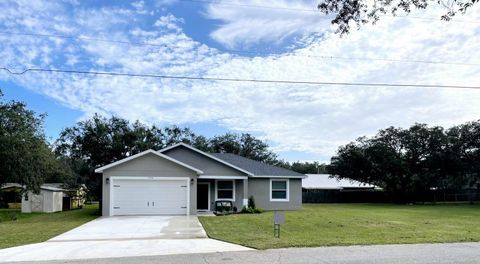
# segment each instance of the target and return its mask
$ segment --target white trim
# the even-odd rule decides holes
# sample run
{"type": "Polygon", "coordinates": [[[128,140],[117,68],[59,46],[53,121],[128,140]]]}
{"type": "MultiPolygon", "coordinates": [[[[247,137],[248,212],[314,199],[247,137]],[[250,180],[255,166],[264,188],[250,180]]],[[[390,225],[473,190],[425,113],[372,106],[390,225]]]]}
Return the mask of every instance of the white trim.
{"type": "Polygon", "coordinates": [[[113,198],[114,194],[113,189],[114,181],[117,180],[184,180],[186,181],[187,189],[187,202],[186,215],[189,216],[190,214],[190,183],[191,179],[188,177],[148,177],[141,176],[143,177],[125,176],[112,176],[107,178],[109,178],[109,186],[110,192],[109,199],[110,197],[109,204],[110,202],[109,207],[110,208],[109,212],[109,216],[113,216],[113,203],[114,199],[113,198]]]}
{"type": "Polygon", "coordinates": [[[255,175],[250,177],[255,178],[275,178],[284,179],[288,179],[292,178],[293,179],[304,179],[309,177],[307,175],[301,176],[285,176],[269,175],[255,175]]]}
{"type": "Polygon", "coordinates": [[[289,185],[289,179],[276,178],[272,178],[271,180],[270,178],[270,192],[269,196],[270,198],[270,202],[289,202],[289,194],[290,190],[289,185]],[[276,199],[272,198],[272,182],[275,181],[282,181],[286,182],[286,199],[276,199]]]}
{"type": "MultiPolygon", "coordinates": [[[[208,185],[208,206],[206,210],[206,211],[210,211],[211,195],[211,186],[210,182],[198,182],[197,180],[197,193],[198,191],[198,185],[208,185]]],[[[197,211],[205,211],[205,209],[198,209],[198,204],[197,206],[197,211]]],[[[198,203],[198,194],[197,196],[197,205],[198,203]]]]}
{"type": "Polygon", "coordinates": [[[203,174],[203,171],[202,171],[184,163],[165,155],[151,149],[150,149],[134,155],[128,157],[109,164],[99,168],[95,169],[95,173],[101,173],[105,170],[124,163],[131,160],[138,158],[147,154],[153,154],[170,161],[184,167],[196,172],[198,174],[203,174]]]}
{"type": "Polygon", "coordinates": [[[249,178],[246,176],[225,176],[207,175],[202,175],[197,177],[199,178],[197,179],[224,179],[229,180],[229,179],[233,180],[237,179],[240,180],[244,180],[249,178]]]}
{"type": "Polygon", "coordinates": [[[219,200],[218,195],[218,181],[232,181],[233,185],[232,186],[232,191],[233,195],[231,196],[234,198],[230,199],[224,198],[220,198],[220,200],[226,200],[230,201],[235,202],[236,187],[235,180],[217,180],[219,179],[215,180],[215,201],[218,200],[219,200]]]}
{"type": "Polygon", "coordinates": [[[255,175],[254,174],[248,171],[243,169],[236,166],[207,153],[193,147],[187,144],[183,143],[179,143],[162,149],[157,152],[160,152],[161,153],[166,151],[177,147],[182,146],[201,154],[214,160],[230,167],[247,174],[247,175],[251,176],[255,175]]]}

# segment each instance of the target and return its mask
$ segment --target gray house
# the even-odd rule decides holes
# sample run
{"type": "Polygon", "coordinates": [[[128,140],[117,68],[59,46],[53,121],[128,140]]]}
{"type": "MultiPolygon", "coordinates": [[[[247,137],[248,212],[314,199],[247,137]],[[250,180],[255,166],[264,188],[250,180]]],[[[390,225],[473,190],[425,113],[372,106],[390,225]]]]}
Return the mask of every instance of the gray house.
{"type": "Polygon", "coordinates": [[[215,200],[230,200],[239,209],[247,205],[248,197],[253,195],[257,206],[266,210],[291,210],[300,209],[302,205],[302,180],[305,175],[232,154],[220,153],[206,153],[184,143],[181,143],[158,151],[148,150],[99,168],[94,171],[102,174],[103,196],[102,215],[106,216],[121,215],[157,215],[168,214],[193,215],[200,211],[212,211],[215,200]]]}

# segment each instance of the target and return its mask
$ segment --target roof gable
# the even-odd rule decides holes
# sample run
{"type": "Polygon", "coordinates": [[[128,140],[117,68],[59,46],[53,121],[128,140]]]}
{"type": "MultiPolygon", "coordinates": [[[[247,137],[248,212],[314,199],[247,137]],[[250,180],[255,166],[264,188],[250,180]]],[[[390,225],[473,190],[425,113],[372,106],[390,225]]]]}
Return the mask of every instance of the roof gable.
{"type": "Polygon", "coordinates": [[[159,152],[188,164],[190,164],[203,170],[205,174],[209,174],[213,171],[213,174],[222,174],[217,170],[220,168],[214,169],[214,165],[223,167],[228,169],[229,172],[225,172],[226,176],[232,173],[243,175],[245,174],[251,176],[255,174],[245,169],[218,158],[208,153],[202,151],[184,143],[180,143],[169,147],[159,150],[159,152]],[[186,152],[182,152],[183,148],[189,152],[194,153],[195,157],[189,156],[191,157],[187,157],[186,152]]]}
{"type": "Polygon", "coordinates": [[[127,162],[138,158],[144,156],[148,154],[152,154],[181,166],[193,171],[194,171],[198,174],[203,174],[203,171],[177,160],[173,158],[153,150],[150,149],[131,156],[112,163],[96,169],[95,172],[98,173],[102,173],[103,171],[122,164],[127,162]]]}

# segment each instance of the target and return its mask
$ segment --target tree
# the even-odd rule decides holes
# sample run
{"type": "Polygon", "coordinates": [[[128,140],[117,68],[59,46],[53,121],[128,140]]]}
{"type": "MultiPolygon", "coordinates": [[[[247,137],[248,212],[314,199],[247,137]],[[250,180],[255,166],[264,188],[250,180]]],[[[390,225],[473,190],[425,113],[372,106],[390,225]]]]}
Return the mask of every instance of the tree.
{"type": "Polygon", "coordinates": [[[326,14],[334,14],[335,16],[331,23],[338,26],[337,32],[342,33],[348,33],[350,30],[350,24],[356,24],[358,28],[363,24],[370,22],[374,23],[378,21],[382,15],[390,14],[395,16],[400,10],[408,14],[413,9],[425,9],[431,5],[441,5],[446,8],[446,13],[440,18],[443,20],[448,21],[454,17],[458,13],[463,14],[472,6],[480,1],[478,0],[456,0],[452,1],[430,0],[405,0],[393,1],[389,0],[379,1],[355,0],[324,0],[318,4],[318,10],[326,14]]]}
{"type": "Polygon", "coordinates": [[[43,130],[44,114],[37,115],[34,111],[28,109],[24,103],[15,101],[5,102],[1,90],[0,93],[0,185],[10,182],[18,183],[25,186],[25,191],[31,191],[38,193],[41,185],[46,181],[51,181],[59,179],[66,180],[70,179],[72,175],[70,171],[62,166],[60,162],[54,155],[46,142],[43,130]]]}
{"type": "Polygon", "coordinates": [[[207,151],[211,152],[230,153],[236,154],[244,157],[259,161],[264,162],[268,164],[275,164],[278,162],[277,155],[269,149],[269,145],[265,142],[261,140],[254,137],[248,133],[237,134],[231,133],[227,133],[223,135],[216,136],[209,140],[207,151]]]}
{"type": "Polygon", "coordinates": [[[305,174],[324,174],[328,173],[326,169],[326,164],[321,164],[317,161],[313,162],[304,162],[296,161],[298,162],[293,162],[288,168],[294,171],[305,174]]]}
{"type": "Polygon", "coordinates": [[[444,169],[449,176],[445,182],[446,186],[457,189],[464,187],[476,188],[480,192],[480,121],[475,122],[470,122],[450,128],[447,132],[448,142],[446,149],[445,159],[443,161],[444,169]]]}
{"type": "Polygon", "coordinates": [[[431,188],[440,186],[446,176],[442,168],[445,155],[446,135],[442,127],[428,127],[423,124],[417,124],[407,129],[401,129],[392,127],[379,131],[375,137],[371,138],[362,137],[347,145],[339,148],[336,156],[332,157],[328,170],[337,177],[351,179],[380,186],[390,193],[397,199],[404,202],[411,198],[413,194],[430,190],[431,188]]]}

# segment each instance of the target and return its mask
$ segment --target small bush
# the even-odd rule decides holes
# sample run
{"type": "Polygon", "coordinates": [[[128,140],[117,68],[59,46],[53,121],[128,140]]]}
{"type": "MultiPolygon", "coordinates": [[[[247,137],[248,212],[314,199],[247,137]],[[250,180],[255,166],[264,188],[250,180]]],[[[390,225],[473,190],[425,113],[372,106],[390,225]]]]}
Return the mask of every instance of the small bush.
{"type": "Polygon", "coordinates": [[[248,207],[254,209],[256,208],[254,196],[253,195],[249,197],[248,202],[248,207]]]}
{"type": "Polygon", "coordinates": [[[246,214],[258,214],[263,212],[263,209],[257,208],[253,208],[244,206],[241,211],[241,213],[246,214]]]}
{"type": "Polygon", "coordinates": [[[9,217],[11,221],[16,221],[17,219],[17,213],[15,212],[10,212],[8,213],[8,217],[9,217]]]}

